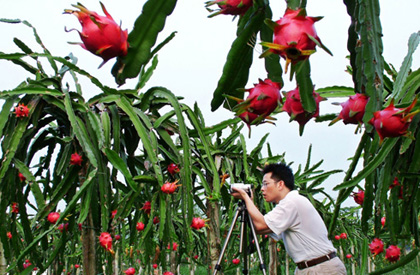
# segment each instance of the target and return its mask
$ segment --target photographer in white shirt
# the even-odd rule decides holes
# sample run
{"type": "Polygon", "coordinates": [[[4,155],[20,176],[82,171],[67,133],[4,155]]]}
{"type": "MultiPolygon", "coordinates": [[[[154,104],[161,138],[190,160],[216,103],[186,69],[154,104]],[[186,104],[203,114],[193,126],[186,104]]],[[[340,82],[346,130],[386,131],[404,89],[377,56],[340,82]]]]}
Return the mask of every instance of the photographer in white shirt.
{"type": "Polygon", "coordinates": [[[327,275],[340,274],[347,274],[345,267],[341,260],[336,256],[336,251],[328,237],[328,233],[325,225],[321,217],[309,200],[294,190],[294,177],[291,168],[282,163],[277,164],[270,164],[264,167],[263,172],[263,181],[261,190],[264,198],[267,202],[271,202],[276,203],[275,208],[264,216],[253,203],[253,200],[244,189],[232,187],[233,192],[232,194],[236,199],[241,199],[245,202],[248,213],[252,219],[255,229],[258,234],[268,234],[276,240],[282,239],[284,243],[286,251],[297,265],[295,272],[296,275],[311,274],[323,274],[327,275]]]}

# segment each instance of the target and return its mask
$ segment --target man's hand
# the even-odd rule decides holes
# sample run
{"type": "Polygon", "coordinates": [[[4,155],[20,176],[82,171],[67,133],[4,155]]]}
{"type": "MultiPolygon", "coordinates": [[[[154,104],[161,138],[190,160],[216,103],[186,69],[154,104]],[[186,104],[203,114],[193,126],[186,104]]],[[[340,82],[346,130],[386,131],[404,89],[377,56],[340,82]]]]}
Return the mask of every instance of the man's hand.
{"type": "Polygon", "coordinates": [[[231,189],[235,192],[232,192],[232,196],[237,199],[240,199],[245,200],[246,197],[250,197],[252,201],[253,198],[253,194],[251,189],[251,198],[246,191],[240,188],[239,189],[234,187],[231,189]]]}

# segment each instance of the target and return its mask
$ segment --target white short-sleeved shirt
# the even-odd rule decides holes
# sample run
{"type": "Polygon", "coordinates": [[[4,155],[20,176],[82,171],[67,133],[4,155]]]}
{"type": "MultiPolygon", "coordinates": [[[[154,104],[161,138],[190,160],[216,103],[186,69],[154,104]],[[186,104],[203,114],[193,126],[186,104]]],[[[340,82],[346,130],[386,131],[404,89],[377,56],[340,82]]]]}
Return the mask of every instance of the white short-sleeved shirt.
{"type": "Polygon", "coordinates": [[[295,190],[288,193],[276,206],[275,208],[263,217],[267,225],[273,232],[270,236],[277,240],[282,238],[284,242],[286,250],[295,263],[313,259],[336,251],[328,237],[328,233],[325,225],[321,217],[308,199],[301,195],[295,190]]]}

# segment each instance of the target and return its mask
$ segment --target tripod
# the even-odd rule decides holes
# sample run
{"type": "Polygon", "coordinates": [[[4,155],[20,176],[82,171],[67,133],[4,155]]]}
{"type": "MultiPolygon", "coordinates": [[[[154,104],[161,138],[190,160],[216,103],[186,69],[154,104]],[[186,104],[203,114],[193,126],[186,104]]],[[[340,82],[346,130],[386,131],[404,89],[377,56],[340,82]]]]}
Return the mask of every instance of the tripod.
{"type": "Polygon", "coordinates": [[[221,262],[232,234],[233,230],[239,216],[241,216],[240,243],[239,253],[241,253],[243,258],[243,274],[249,274],[248,265],[247,250],[243,247],[246,246],[246,242],[247,226],[250,227],[258,255],[260,264],[260,268],[264,275],[266,275],[266,268],[264,262],[263,264],[262,256],[254,226],[251,218],[248,213],[246,206],[243,200],[239,200],[237,208],[224,244],[218,260],[216,266],[215,266],[213,275],[217,275],[217,272],[221,270],[221,262]]]}

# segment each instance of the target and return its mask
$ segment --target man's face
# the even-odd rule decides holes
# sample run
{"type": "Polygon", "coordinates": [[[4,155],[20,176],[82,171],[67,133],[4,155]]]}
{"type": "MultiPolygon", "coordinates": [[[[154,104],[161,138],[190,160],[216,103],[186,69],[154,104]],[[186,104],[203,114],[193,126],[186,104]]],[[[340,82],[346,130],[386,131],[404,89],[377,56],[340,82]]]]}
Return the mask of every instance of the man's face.
{"type": "Polygon", "coordinates": [[[272,173],[270,172],[265,174],[264,173],[263,179],[262,186],[261,190],[264,198],[267,202],[278,202],[279,191],[279,181],[277,181],[271,178],[272,173]]]}

